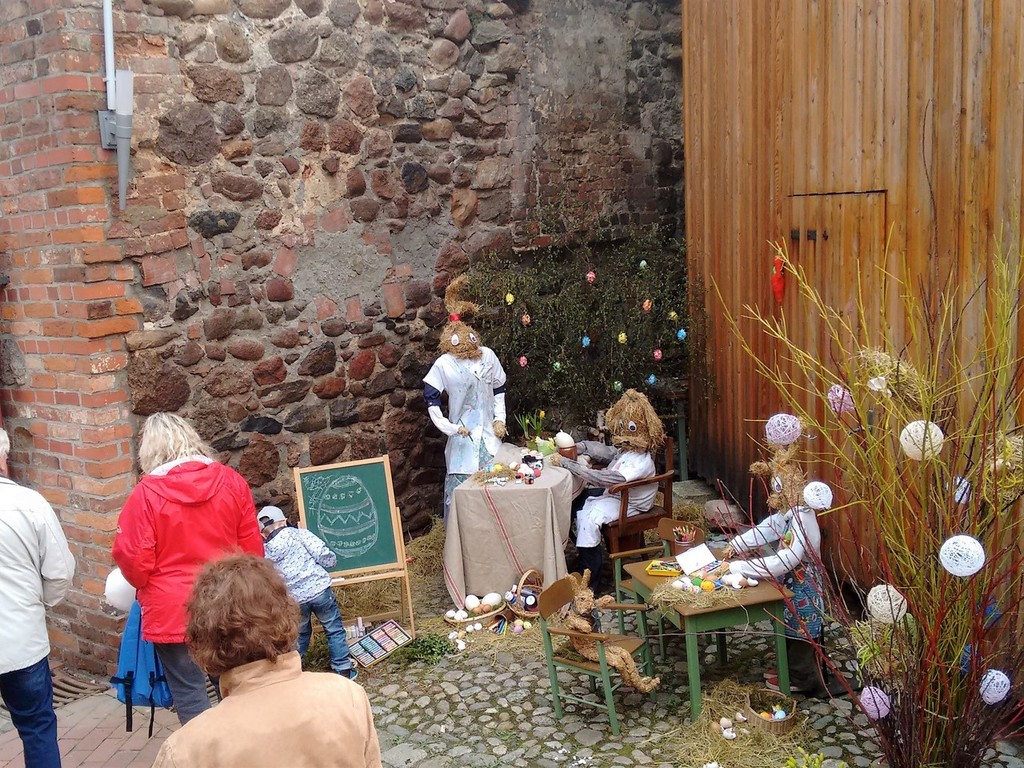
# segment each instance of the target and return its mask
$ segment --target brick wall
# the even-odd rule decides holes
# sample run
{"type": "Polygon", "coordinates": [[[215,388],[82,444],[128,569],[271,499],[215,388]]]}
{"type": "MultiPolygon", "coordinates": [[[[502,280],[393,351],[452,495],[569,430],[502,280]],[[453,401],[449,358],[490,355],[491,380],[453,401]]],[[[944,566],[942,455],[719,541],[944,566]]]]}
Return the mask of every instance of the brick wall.
{"type": "Polygon", "coordinates": [[[123,373],[128,361],[123,334],[140,327],[141,303],[132,296],[138,270],[122,260],[121,248],[105,241],[111,206],[108,181],[117,174],[110,154],[100,149],[95,110],[104,106],[99,14],[57,8],[64,4],[38,0],[8,0],[0,4],[0,219],[0,265],[11,281],[0,296],[4,352],[0,401],[13,446],[12,471],[14,478],[39,490],[57,510],[79,565],[73,590],[65,604],[53,612],[52,631],[60,655],[73,666],[102,672],[117,654],[109,639],[119,622],[101,607],[103,580],[109,568],[109,547],[120,505],[132,482],[133,431],[123,373]]]}

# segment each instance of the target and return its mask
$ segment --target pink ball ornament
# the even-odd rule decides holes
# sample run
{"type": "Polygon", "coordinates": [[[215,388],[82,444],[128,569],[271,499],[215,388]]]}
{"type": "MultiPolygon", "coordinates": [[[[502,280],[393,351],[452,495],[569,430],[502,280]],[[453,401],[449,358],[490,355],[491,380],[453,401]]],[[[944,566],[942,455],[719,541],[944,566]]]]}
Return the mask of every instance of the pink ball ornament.
{"type": "Polygon", "coordinates": [[[653,349],[653,357],[655,361],[660,361],[663,356],[663,351],[659,348],[653,349]]]}
{"type": "Polygon", "coordinates": [[[520,356],[518,360],[520,367],[524,368],[528,366],[528,361],[527,357],[525,355],[521,356],[520,356]]]}
{"type": "Polygon", "coordinates": [[[796,416],[785,413],[778,413],[769,418],[765,426],[766,440],[773,445],[786,446],[795,442],[801,435],[802,431],[800,421],[796,416]]]}
{"type": "Polygon", "coordinates": [[[864,687],[860,696],[860,705],[866,716],[871,720],[878,720],[887,716],[891,710],[891,701],[889,696],[881,689],[873,686],[864,687]]]}
{"type": "Polygon", "coordinates": [[[843,386],[836,384],[831,387],[827,395],[827,399],[830,407],[835,414],[849,413],[855,410],[851,393],[843,386]]]}

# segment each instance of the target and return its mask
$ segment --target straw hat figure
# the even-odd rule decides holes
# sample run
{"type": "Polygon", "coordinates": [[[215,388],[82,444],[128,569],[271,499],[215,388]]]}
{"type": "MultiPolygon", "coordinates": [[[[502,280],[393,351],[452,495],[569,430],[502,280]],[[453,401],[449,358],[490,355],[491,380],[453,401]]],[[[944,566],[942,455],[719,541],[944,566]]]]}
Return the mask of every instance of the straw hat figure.
{"type": "MultiPolygon", "coordinates": [[[[581,578],[573,574],[569,574],[575,591],[570,610],[564,621],[566,628],[582,633],[589,634],[594,632],[594,611],[614,602],[614,598],[609,595],[595,599],[593,591],[589,586],[591,573],[585,569],[581,578]]],[[[648,693],[660,685],[660,677],[645,677],[641,675],[632,655],[623,648],[605,645],[605,654],[609,666],[619,672],[624,683],[644,693],[648,693]]],[[[571,644],[575,651],[589,661],[598,661],[599,657],[595,641],[572,636],[571,644]]]]}
{"type": "Polygon", "coordinates": [[[495,353],[483,345],[478,334],[463,318],[477,311],[479,306],[460,297],[466,282],[465,276],[460,276],[449,285],[445,293],[445,303],[450,319],[442,331],[439,347],[442,354],[434,363],[424,378],[424,396],[429,416],[434,426],[448,437],[445,451],[446,473],[444,492],[444,513],[446,518],[453,489],[478,470],[490,464],[504,437],[506,416],[505,393],[506,374],[495,353]],[[441,393],[448,393],[447,416],[442,411],[441,393]]]}
{"type": "MultiPolygon", "coordinates": [[[[588,568],[593,575],[592,584],[598,590],[603,559],[601,548],[601,525],[618,519],[620,506],[619,494],[609,494],[608,489],[617,484],[656,475],[653,455],[665,442],[664,426],[646,396],[630,388],[606,413],[606,423],[610,430],[612,447],[596,441],[584,441],[576,445],[579,462],[559,456],[558,463],[592,487],[574,502],[574,511],[578,508],[576,543],[581,568],[588,568]],[[605,469],[590,468],[590,459],[605,465],[605,469]]],[[[645,513],[653,506],[658,487],[656,483],[630,489],[628,515],[645,513]]]]}

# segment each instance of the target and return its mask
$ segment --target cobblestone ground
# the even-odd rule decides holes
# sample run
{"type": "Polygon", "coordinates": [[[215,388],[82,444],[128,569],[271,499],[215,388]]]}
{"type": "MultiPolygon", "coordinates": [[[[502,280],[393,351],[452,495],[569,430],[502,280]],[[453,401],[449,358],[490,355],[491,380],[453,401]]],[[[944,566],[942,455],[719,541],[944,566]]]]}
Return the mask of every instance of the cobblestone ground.
{"type": "MultiPolygon", "coordinates": [[[[689,725],[689,702],[683,637],[671,637],[666,660],[655,659],[656,672],[662,676],[662,684],[652,697],[624,690],[616,693],[622,735],[613,738],[605,713],[568,703],[562,720],[555,719],[546,668],[539,642],[536,657],[507,653],[488,643],[486,652],[472,646],[460,655],[446,657],[434,667],[416,661],[402,669],[387,665],[359,676],[371,696],[385,764],[391,768],[440,768],[450,766],[493,766],[597,768],[601,766],[690,767],[679,746],[689,725]]],[[[827,756],[825,767],[877,765],[878,754],[866,730],[867,723],[847,698],[829,701],[803,700],[799,709],[815,734],[807,749],[827,756]]],[[[729,666],[719,668],[709,648],[702,676],[705,690],[723,677],[735,677],[745,682],[760,682],[766,665],[774,663],[774,649],[766,622],[729,638],[729,666]]],[[[1024,768],[1014,744],[1003,744],[989,756],[989,767],[1024,768]]],[[[588,691],[586,680],[564,672],[559,679],[576,694],[588,691]]]]}

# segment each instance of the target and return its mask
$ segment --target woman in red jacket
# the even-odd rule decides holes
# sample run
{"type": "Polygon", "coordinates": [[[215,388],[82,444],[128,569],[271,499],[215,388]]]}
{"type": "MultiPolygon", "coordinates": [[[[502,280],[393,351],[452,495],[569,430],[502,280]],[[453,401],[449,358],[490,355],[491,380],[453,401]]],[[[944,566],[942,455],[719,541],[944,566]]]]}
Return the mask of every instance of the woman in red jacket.
{"type": "Polygon", "coordinates": [[[139,461],[144,474],[128,499],[120,515],[112,555],[127,580],[135,587],[142,610],[142,638],[154,643],[174,699],[175,709],[182,724],[209,708],[205,675],[189,656],[185,643],[186,603],[199,570],[206,563],[231,552],[241,551],[262,557],[263,545],[250,489],[240,474],[211,458],[213,453],[189,423],[175,414],[157,413],[146,418],[139,447],[139,461]]]}

